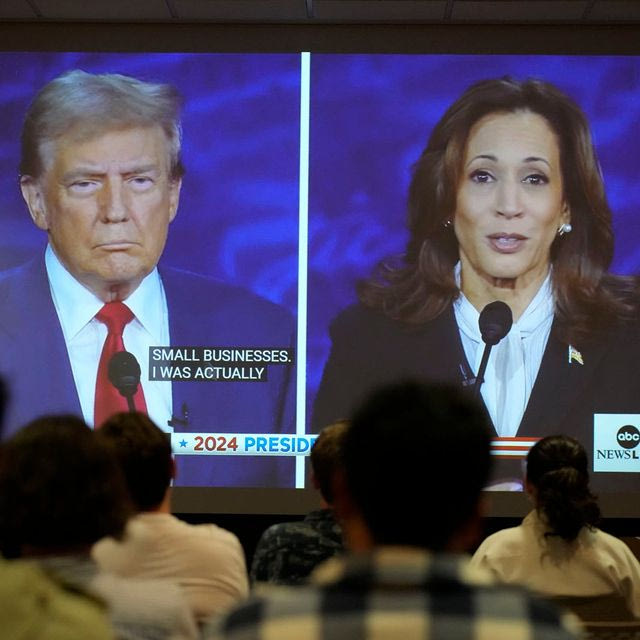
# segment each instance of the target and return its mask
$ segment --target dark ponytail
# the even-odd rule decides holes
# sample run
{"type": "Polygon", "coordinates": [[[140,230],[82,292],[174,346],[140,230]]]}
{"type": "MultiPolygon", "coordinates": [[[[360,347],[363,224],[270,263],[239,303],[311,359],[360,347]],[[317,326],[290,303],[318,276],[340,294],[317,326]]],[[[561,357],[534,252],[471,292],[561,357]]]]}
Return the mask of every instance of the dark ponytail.
{"type": "Polygon", "coordinates": [[[584,526],[594,527],[600,519],[600,511],[595,497],[589,489],[588,469],[586,452],[580,443],[571,437],[559,435],[547,437],[541,440],[531,449],[527,458],[527,479],[537,490],[537,507],[546,520],[551,531],[545,535],[557,535],[567,541],[573,541],[584,526]]]}

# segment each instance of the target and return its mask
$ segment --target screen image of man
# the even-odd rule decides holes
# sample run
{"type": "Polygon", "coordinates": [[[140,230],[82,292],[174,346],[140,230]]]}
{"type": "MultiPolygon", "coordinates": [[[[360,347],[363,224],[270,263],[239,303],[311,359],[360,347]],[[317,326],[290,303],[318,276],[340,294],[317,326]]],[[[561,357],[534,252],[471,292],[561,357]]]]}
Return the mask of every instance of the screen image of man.
{"type": "MultiPolygon", "coordinates": [[[[171,86],[144,82],[117,74],[95,75],[73,70],[54,79],[39,92],[27,112],[22,137],[20,187],[34,224],[48,235],[46,253],[0,276],[0,345],[3,371],[9,382],[11,398],[6,429],[11,433],[37,414],[66,411],[81,414],[87,422],[98,426],[109,414],[126,408],[108,380],[108,364],[114,352],[126,350],[134,355],[142,369],[141,384],[133,399],[135,408],[146,412],[167,431],[215,432],[276,432],[294,430],[293,365],[269,366],[263,382],[237,380],[195,381],[174,376],[169,380],[149,379],[149,348],[155,346],[289,349],[294,343],[294,324],[287,311],[242,289],[184,271],[157,265],[165,246],[169,225],[177,214],[183,171],[181,160],[180,95],[171,86]]],[[[253,458],[235,459],[217,456],[215,461],[185,457],[178,461],[178,485],[285,486],[292,484],[292,462],[253,458]]]]}

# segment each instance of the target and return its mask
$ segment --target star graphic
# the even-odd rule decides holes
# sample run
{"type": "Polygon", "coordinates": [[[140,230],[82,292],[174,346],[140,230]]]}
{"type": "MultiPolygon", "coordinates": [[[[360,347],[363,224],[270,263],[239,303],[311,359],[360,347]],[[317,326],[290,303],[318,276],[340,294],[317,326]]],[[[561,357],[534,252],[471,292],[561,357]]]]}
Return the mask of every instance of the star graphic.
{"type": "Polygon", "coordinates": [[[184,439],[179,442],[181,448],[185,448],[187,445],[187,441],[184,439]]]}

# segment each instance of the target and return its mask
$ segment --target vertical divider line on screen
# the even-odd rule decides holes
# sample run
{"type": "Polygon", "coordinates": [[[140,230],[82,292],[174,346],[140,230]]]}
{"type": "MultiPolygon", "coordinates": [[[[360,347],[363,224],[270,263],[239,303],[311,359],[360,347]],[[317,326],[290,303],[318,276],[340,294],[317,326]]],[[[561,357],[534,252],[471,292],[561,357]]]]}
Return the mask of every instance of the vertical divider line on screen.
{"type": "MultiPolygon", "coordinates": [[[[298,299],[296,359],[297,369],[296,392],[296,435],[306,434],[306,353],[307,331],[307,286],[308,264],[308,206],[309,184],[309,131],[310,109],[310,52],[300,52],[300,143],[299,166],[299,224],[298,247],[298,299]]],[[[303,488],[305,484],[305,456],[295,456],[295,488],[303,488]]]]}

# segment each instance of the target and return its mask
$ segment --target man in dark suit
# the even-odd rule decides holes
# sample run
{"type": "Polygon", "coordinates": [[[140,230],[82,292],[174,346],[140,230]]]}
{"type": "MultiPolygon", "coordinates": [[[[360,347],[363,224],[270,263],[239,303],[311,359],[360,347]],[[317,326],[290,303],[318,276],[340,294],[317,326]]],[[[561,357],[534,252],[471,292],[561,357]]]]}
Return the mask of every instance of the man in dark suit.
{"type": "MultiPolygon", "coordinates": [[[[23,131],[20,186],[34,223],[49,236],[45,255],[0,276],[0,344],[2,367],[10,386],[7,428],[9,434],[39,414],[64,411],[83,415],[88,423],[98,426],[111,414],[129,406],[108,378],[108,367],[114,353],[125,350],[133,354],[142,367],[141,383],[130,401],[167,431],[262,433],[293,432],[295,420],[293,353],[283,362],[253,367],[260,381],[249,381],[251,371],[226,362],[236,377],[228,378],[221,372],[209,382],[177,375],[161,380],[151,374],[150,348],[160,346],[290,350],[294,345],[294,322],[285,310],[248,292],[211,279],[157,265],[165,246],[169,225],[177,213],[183,170],[180,158],[179,94],[171,87],[113,74],[95,75],[73,70],[53,80],[41,90],[28,110],[23,131]]],[[[199,458],[188,456],[178,462],[177,484],[231,486],[292,486],[293,462],[264,458],[199,458]]]]}

